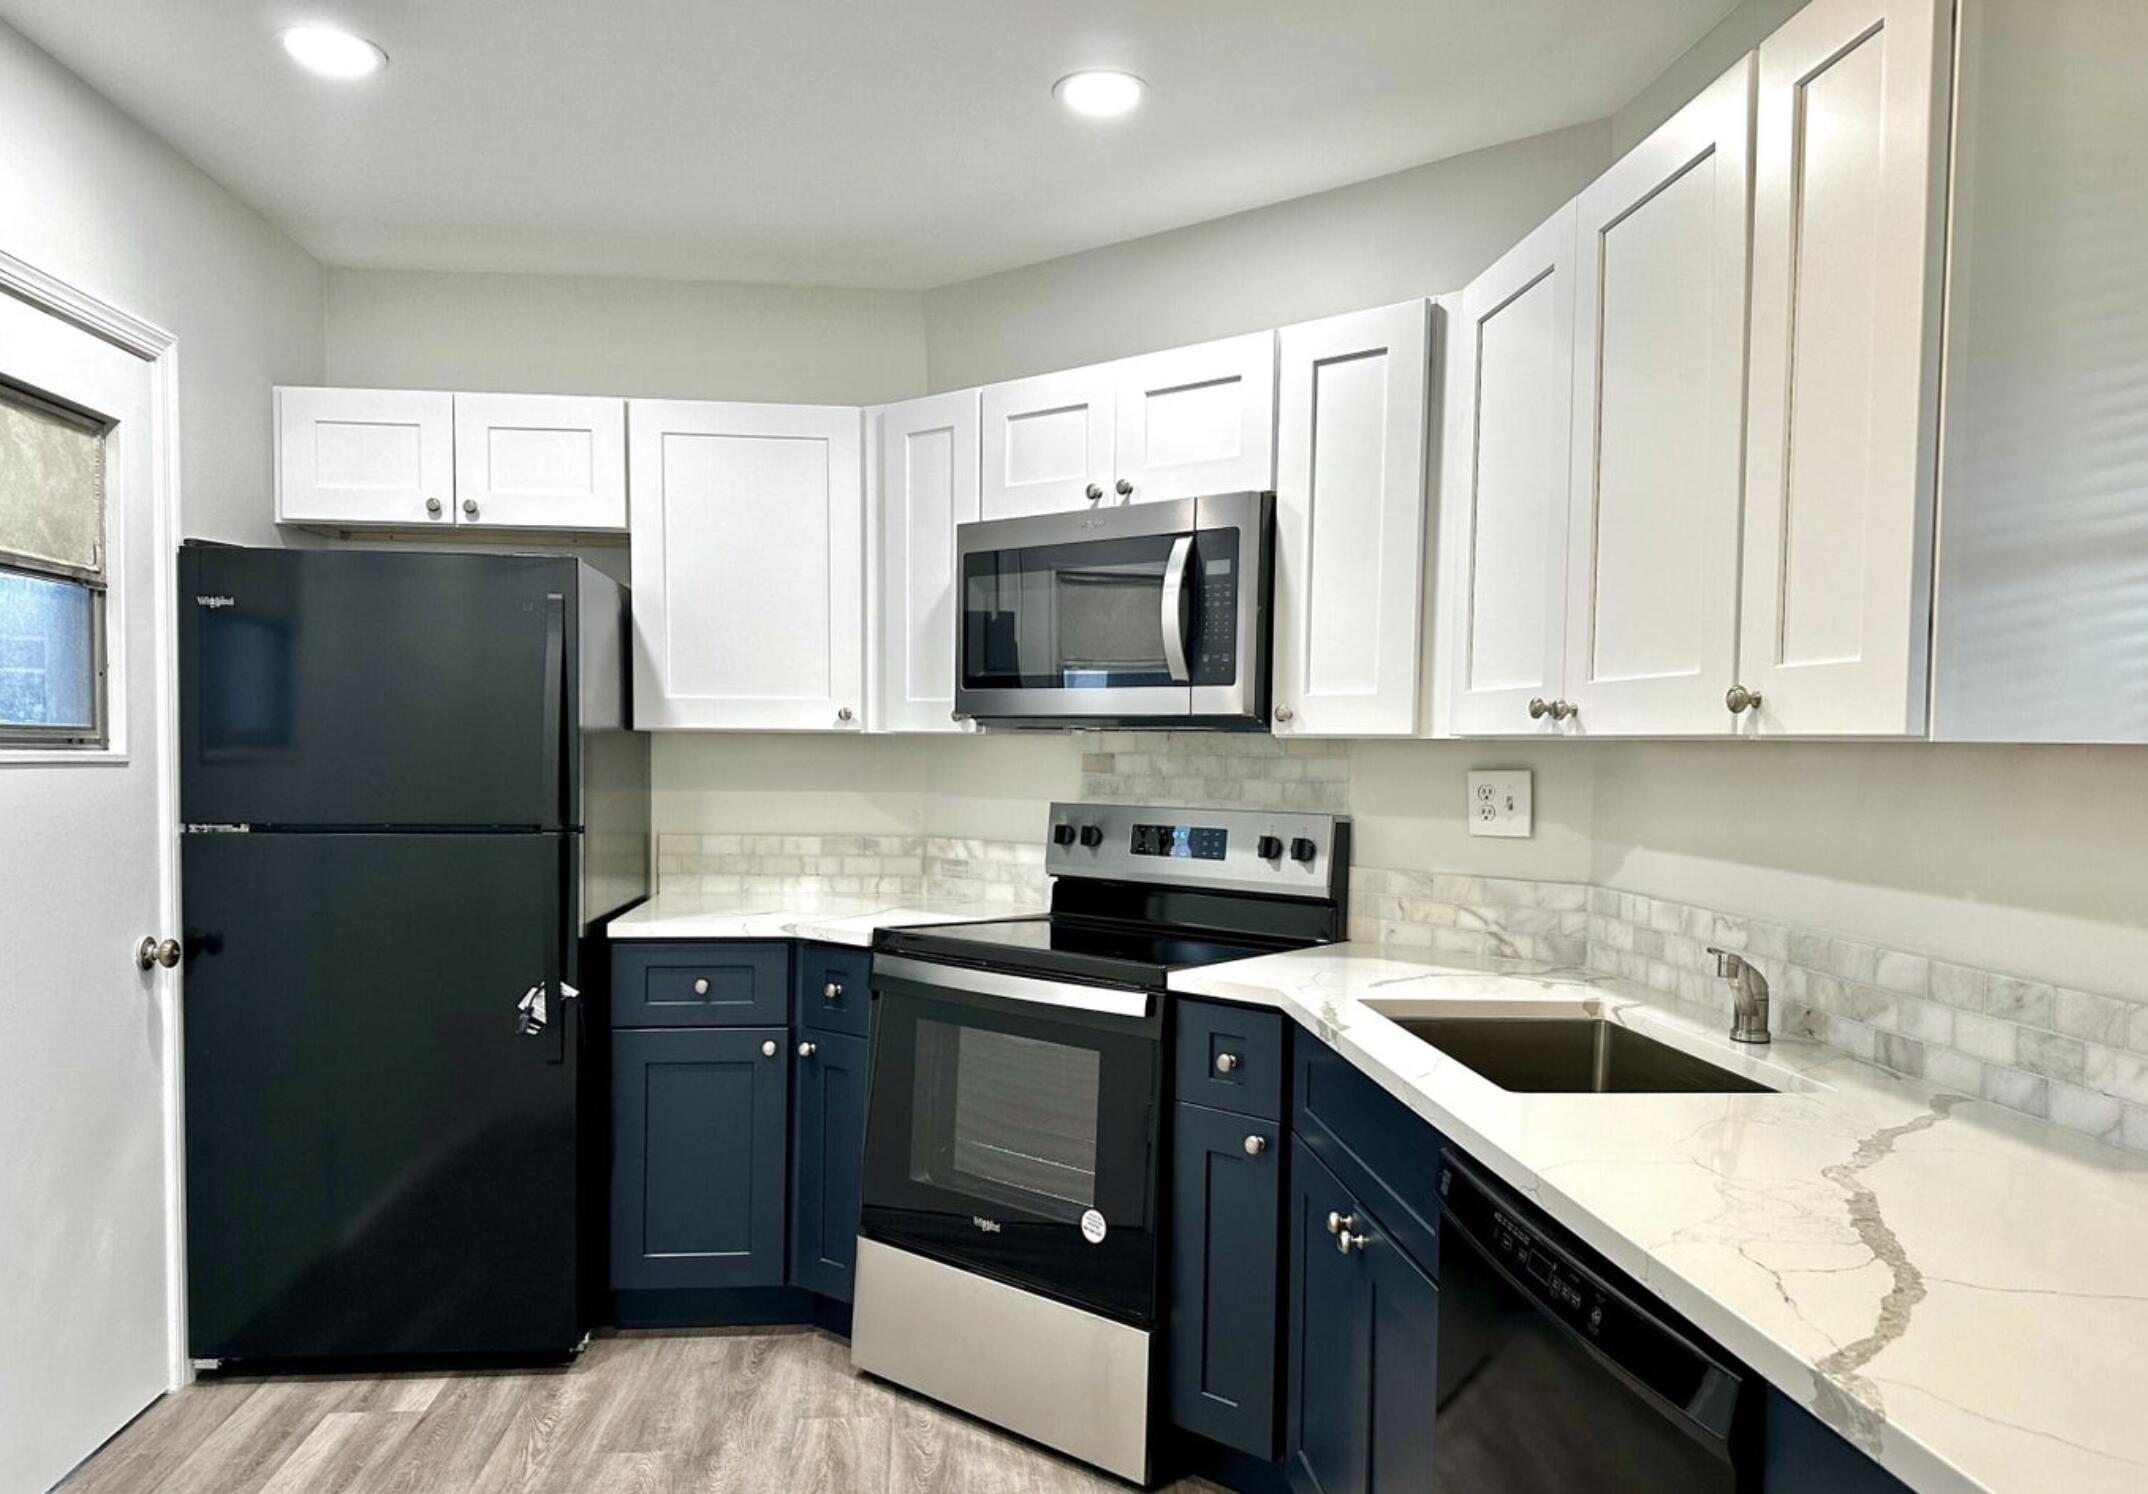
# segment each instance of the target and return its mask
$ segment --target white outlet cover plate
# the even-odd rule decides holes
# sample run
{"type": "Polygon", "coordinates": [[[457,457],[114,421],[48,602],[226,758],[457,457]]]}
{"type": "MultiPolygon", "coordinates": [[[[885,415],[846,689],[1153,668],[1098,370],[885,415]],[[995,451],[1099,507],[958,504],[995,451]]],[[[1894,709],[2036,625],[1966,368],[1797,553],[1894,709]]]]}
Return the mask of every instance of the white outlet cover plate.
{"type": "Polygon", "coordinates": [[[1468,830],[1470,835],[1506,838],[1528,838],[1533,834],[1532,775],[1531,770],[1487,770],[1468,772],[1467,799],[1468,830]]]}

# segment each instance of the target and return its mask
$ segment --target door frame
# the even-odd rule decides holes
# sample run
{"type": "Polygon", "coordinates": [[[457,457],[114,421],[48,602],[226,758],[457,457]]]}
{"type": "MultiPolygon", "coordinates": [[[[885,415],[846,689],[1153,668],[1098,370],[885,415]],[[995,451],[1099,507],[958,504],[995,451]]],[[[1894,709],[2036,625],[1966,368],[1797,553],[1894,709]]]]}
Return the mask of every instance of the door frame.
{"type": "MultiPolygon", "coordinates": [[[[153,741],[161,763],[156,782],[158,923],[166,931],[180,928],[177,862],[176,561],[180,492],[178,339],[173,333],[0,249],[0,290],[143,360],[150,373],[151,511],[154,585],[149,598],[128,598],[127,607],[149,606],[154,643],[149,660],[129,660],[129,670],[147,667],[153,672],[156,707],[153,722],[128,721],[126,743],[106,749],[9,753],[8,764],[104,766],[129,763],[139,741],[153,741]]],[[[174,1390],[193,1377],[186,1355],[185,1257],[180,975],[174,970],[165,985],[160,1035],[166,1057],[162,1100],[167,1292],[167,1383],[174,1390]]]]}

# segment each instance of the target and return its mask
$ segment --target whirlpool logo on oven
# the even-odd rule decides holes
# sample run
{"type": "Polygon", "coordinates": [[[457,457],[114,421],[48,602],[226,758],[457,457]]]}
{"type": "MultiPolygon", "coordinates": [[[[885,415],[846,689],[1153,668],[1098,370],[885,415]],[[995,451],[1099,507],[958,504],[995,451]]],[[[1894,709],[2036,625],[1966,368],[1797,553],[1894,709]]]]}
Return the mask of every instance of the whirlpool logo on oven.
{"type": "Polygon", "coordinates": [[[979,1216],[972,1216],[972,1223],[982,1232],[988,1234],[999,1234],[1003,1232],[1003,1225],[998,1221],[979,1216]]]}

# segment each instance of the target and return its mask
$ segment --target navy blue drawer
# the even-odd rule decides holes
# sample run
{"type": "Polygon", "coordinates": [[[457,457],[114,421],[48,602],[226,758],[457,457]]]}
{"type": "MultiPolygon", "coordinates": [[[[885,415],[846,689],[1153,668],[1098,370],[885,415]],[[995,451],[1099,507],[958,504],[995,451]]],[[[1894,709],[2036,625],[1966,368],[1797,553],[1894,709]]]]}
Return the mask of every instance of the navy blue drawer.
{"type": "Polygon", "coordinates": [[[1176,998],[1176,1100],[1281,1123],[1284,1117],[1283,1095],[1286,1066],[1286,1019],[1277,1012],[1184,998],[1176,998]]]}
{"type": "Polygon", "coordinates": [[[800,1023],[820,1030],[863,1037],[870,1034],[870,951],[833,945],[807,943],[800,947],[797,964],[798,991],[796,1009],[800,1023]]]}
{"type": "Polygon", "coordinates": [[[612,1026],[619,1028],[666,1027],[777,1026],[789,1023],[790,947],[787,943],[614,941],[613,956],[612,1026]]]}
{"type": "Polygon", "coordinates": [[[1437,1189],[1442,1136],[1430,1125],[1330,1048],[1303,1033],[1297,1043],[1293,1130],[1301,1141],[1344,1185],[1359,1196],[1424,1271],[1437,1275],[1439,1207],[1437,1189]]]}

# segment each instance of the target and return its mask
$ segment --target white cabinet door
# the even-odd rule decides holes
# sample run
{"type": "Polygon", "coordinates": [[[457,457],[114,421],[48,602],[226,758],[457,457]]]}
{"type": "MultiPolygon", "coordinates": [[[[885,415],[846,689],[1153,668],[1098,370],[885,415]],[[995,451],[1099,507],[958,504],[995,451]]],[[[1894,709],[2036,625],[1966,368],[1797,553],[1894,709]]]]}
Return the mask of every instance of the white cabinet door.
{"type": "Polygon", "coordinates": [[[632,400],[629,407],[632,608],[635,638],[634,726],[638,729],[683,727],[792,730],[862,728],[864,558],[860,412],[858,408],[632,400]]]}
{"type": "Polygon", "coordinates": [[[969,390],[890,405],[878,414],[880,475],[879,696],[876,729],[901,732],[958,730],[953,718],[956,651],[960,601],[955,551],[955,525],[979,518],[979,391],[969,390]]]}
{"type": "Polygon", "coordinates": [[[1417,728],[1423,588],[1430,324],[1428,303],[1420,300],[1286,328],[1280,334],[1273,715],[1277,734],[1410,736],[1417,728]]]}
{"type": "Polygon", "coordinates": [[[1577,209],[1571,202],[1482,274],[1464,291],[1448,369],[1459,396],[1448,401],[1461,427],[1448,435],[1460,448],[1450,467],[1455,479],[1447,500],[1456,506],[1452,668],[1450,722],[1457,735],[1557,734],[1562,732],[1572,417],[1577,209]]]}
{"type": "Polygon", "coordinates": [[[1276,334],[1267,331],[1125,359],[1115,369],[1117,408],[1113,479],[1109,496],[1133,502],[1166,500],[1239,491],[1266,491],[1273,487],[1275,470],[1276,334]]]}
{"type": "Polygon", "coordinates": [[[1762,697],[1742,728],[1759,733],[1920,735],[1924,727],[1929,631],[1949,35],[1935,0],[1814,0],[1759,47],[1740,683],[1762,697]]]}
{"type": "Polygon", "coordinates": [[[1101,365],[987,386],[981,394],[982,450],[981,513],[992,519],[1077,510],[1097,500],[1120,501],[1111,493],[1115,403],[1113,365],[1101,365]]]}
{"type": "Polygon", "coordinates": [[[454,396],[457,520],[462,526],[623,531],[627,525],[624,400],[610,398],[543,395],[459,394],[454,396]]]}
{"type": "Polygon", "coordinates": [[[1580,195],[1575,313],[1577,327],[1568,582],[1567,698],[1580,709],[1576,724],[1586,734],[1727,734],[1734,720],[1724,705],[1737,660],[1739,537],[1748,254],[1752,61],[1749,56],[1611,168],[1580,195]]]}
{"type": "Polygon", "coordinates": [[[277,517],[280,522],[380,527],[451,526],[454,509],[453,397],[445,392],[279,387],[273,391],[277,471],[277,517]]]}

